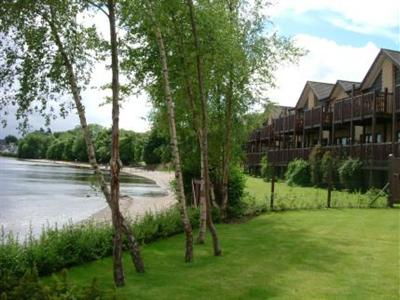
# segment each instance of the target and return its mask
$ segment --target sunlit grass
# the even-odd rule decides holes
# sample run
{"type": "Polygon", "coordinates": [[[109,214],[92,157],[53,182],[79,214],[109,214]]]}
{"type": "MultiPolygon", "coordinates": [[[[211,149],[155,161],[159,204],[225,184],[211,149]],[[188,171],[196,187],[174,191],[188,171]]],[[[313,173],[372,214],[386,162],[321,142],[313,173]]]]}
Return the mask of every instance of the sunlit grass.
{"type": "MultiPolygon", "coordinates": [[[[318,208],[323,208],[327,206],[327,190],[325,189],[312,187],[295,187],[289,186],[284,182],[277,182],[275,185],[275,198],[274,205],[275,209],[295,209],[318,208]]],[[[344,208],[386,207],[387,199],[385,195],[377,197],[376,193],[361,193],[359,192],[351,193],[344,191],[338,191],[336,190],[332,192],[332,198],[331,207],[344,208]]],[[[256,203],[265,203],[269,206],[271,191],[271,182],[266,182],[262,179],[248,176],[246,184],[246,191],[255,198],[256,203]]]]}
{"type": "MultiPolygon", "coordinates": [[[[223,250],[223,257],[213,257],[210,240],[203,246],[195,246],[195,260],[191,265],[183,262],[184,236],[180,235],[153,243],[142,248],[147,271],[141,275],[135,273],[128,254],[124,257],[126,280],[126,286],[116,292],[121,299],[318,299],[398,299],[399,267],[399,211],[395,209],[331,209],[325,210],[278,212],[265,214],[243,224],[218,225],[218,229],[223,250]]],[[[71,269],[69,273],[71,280],[79,285],[86,285],[95,275],[103,288],[112,289],[112,258],[107,258],[71,269]]]]}

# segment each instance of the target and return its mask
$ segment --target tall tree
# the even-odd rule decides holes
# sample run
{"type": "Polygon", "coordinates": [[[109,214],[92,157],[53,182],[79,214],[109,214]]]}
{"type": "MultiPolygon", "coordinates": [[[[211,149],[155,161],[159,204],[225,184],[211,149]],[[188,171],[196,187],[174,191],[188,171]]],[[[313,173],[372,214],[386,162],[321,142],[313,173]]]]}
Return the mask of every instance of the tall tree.
{"type": "Polygon", "coordinates": [[[114,206],[112,210],[112,218],[114,226],[114,243],[113,248],[114,280],[117,286],[121,286],[124,285],[124,277],[122,261],[122,221],[119,204],[120,190],[120,184],[119,179],[121,164],[119,153],[119,109],[120,91],[119,72],[118,49],[118,45],[116,27],[116,9],[115,0],[108,0],[107,3],[110,32],[110,41],[112,80],[111,86],[112,92],[112,142],[110,168],[111,172],[111,202],[114,206]]]}
{"type": "Polygon", "coordinates": [[[202,141],[200,150],[203,158],[203,165],[202,182],[204,182],[205,204],[207,216],[206,222],[211,234],[213,242],[214,255],[219,256],[222,252],[219,243],[219,241],[216,229],[212,219],[211,209],[210,192],[209,158],[208,149],[208,105],[204,79],[203,66],[203,59],[201,53],[199,38],[197,32],[197,28],[194,5],[192,0],[187,0],[192,31],[193,40],[195,51],[197,71],[197,76],[201,107],[201,118],[202,122],[201,125],[203,134],[202,135],[202,141]]]}
{"type": "MultiPolygon", "coordinates": [[[[5,88],[0,104],[5,107],[11,103],[18,106],[18,115],[24,118],[26,124],[32,106],[37,105],[38,98],[42,106],[39,110],[44,113],[50,105],[50,111],[54,111],[52,99],[58,94],[67,92],[71,94],[79,117],[81,126],[85,139],[89,161],[95,173],[99,185],[112,212],[115,233],[120,235],[122,230],[127,237],[133,261],[138,272],[144,272],[144,266],[141,257],[138,243],[120,213],[114,187],[112,195],[97,162],[90,130],[87,123],[84,106],[82,102],[81,91],[89,81],[93,52],[100,45],[94,27],[87,28],[76,22],[78,14],[84,12],[87,7],[79,1],[8,1],[0,7],[0,12],[3,17],[0,31],[12,44],[5,42],[1,44],[5,58],[1,67],[2,76],[0,85],[5,88]]],[[[114,257],[115,265],[120,274],[122,266],[118,264],[119,258],[114,257]]],[[[117,286],[121,285],[121,277],[119,273],[114,279],[117,286]]]]}
{"type": "MultiPolygon", "coordinates": [[[[175,110],[175,106],[172,95],[168,62],[167,57],[167,52],[163,36],[158,19],[158,15],[160,14],[159,5],[153,1],[149,0],[144,3],[141,0],[134,4],[133,1],[126,1],[127,6],[125,10],[129,11],[128,16],[132,16],[131,13],[132,9],[141,10],[147,12],[143,15],[148,18],[142,22],[143,28],[140,33],[143,36],[147,38],[149,42],[154,41],[157,46],[158,52],[158,57],[160,62],[161,70],[160,69],[163,84],[164,94],[167,110],[170,141],[175,172],[176,188],[176,193],[179,205],[183,225],[186,238],[185,255],[185,261],[190,263],[193,259],[193,237],[192,228],[187,210],[186,199],[184,188],[183,176],[176,125],[175,110]]],[[[126,21],[132,26],[137,22],[128,17],[126,21]]]]}

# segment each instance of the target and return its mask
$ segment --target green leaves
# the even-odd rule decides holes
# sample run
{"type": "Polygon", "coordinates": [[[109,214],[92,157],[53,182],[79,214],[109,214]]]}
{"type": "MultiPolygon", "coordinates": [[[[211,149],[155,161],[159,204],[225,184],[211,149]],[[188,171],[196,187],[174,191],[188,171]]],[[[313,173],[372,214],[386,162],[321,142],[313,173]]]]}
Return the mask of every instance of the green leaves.
{"type": "Polygon", "coordinates": [[[70,106],[65,103],[66,95],[69,90],[69,77],[65,67],[65,61],[62,57],[56,43],[58,38],[62,43],[74,68],[77,80],[81,85],[79,89],[84,89],[89,82],[93,64],[100,58],[96,55],[100,50],[101,40],[98,36],[95,27],[78,23],[80,14],[85,13],[83,1],[47,0],[32,1],[22,0],[7,1],[1,8],[2,21],[0,25],[0,34],[2,38],[0,46],[0,87],[3,92],[0,97],[0,116],[5,114],[10,105],[17,106],[16,118],[21,120],[22,129],[26,129],[29,116],[33,113],[38,113],[49,123],[51,119],[60,116],[65,116],[65,110],[70,106]]]}

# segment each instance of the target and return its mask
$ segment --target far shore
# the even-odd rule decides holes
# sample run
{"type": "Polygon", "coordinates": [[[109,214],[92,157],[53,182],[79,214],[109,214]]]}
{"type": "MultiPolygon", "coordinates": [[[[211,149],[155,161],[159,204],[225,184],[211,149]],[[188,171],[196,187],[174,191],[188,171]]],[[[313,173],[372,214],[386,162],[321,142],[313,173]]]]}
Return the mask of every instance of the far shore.
{"type": "MultiPolygon", "coordinates": [[[[120,208],[123,215],[127,218],[134,220],[139,219],[147,213],[157,213],[167,209],[176,204],[175,196],[171,188],[170,184],[174,177],[173,172],[161,171],[152,171],[141,168],[133,167],[123,167],[121,172],[126,174],[140,176],[149,179],[153,181],[166,192],[166,196],[149,197],[137,196],[133,197],[125,195],[121,195],[120,200],[120,208]]],[[[83,221],[106,222],[111,222],[111,212],[108,206],[102,209],[94,213],[87,219],[83,221]]],[[[41,159],[32,159],[28,161],[57,164],[74,167],[85,168],[91,168],[89,163],[76,162],[41,159]]],[[[102,169],[106,169],[105,166],[101,166],[102,169]]]]}

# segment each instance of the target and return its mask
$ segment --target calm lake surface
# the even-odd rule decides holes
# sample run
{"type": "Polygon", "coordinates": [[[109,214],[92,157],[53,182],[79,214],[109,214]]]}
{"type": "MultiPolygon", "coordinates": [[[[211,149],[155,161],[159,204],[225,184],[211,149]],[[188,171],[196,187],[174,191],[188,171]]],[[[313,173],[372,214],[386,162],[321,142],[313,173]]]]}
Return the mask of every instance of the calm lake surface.
{"type": "MultiPolygon", "coordinates": [[[[69,167],[55,164],[0,157],[0,224],[6,232],[18,233],[21,239],[29,232],[31,226],[34,236],[39,234],[43,226],[59,226],[71,222],[77,222],[83,220],[102,208],[107,207],[100,191],[94,187],[94,178],[90,169],[69,167]]],[[[132,196],[153,196],[164,195],[165,191],[158,186],[152,181],[142,177],[121,175],[121,194],[132,196]]]]}

